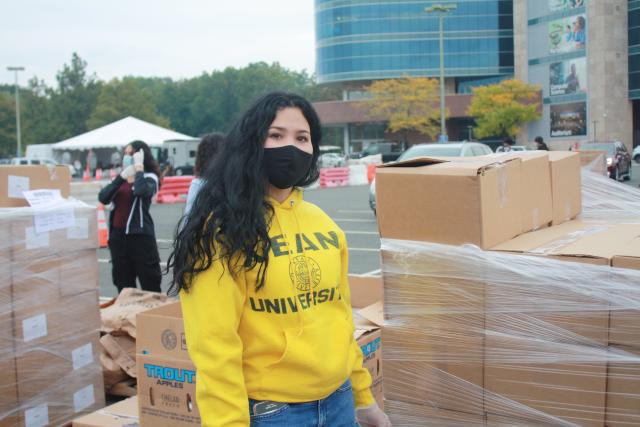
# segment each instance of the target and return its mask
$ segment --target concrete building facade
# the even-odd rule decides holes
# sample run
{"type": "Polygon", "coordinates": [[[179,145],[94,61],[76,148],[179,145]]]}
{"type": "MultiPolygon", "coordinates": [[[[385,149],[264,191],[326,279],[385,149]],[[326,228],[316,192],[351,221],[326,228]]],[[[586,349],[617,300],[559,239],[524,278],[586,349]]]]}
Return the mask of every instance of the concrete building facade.
{"type": "Polygon", "coordinates": [[[518,140],[519,144],[525,144],[542,135],[553,149],[566,149],[578,142],[622,140],[630,149],[633,144],[633,105],[631,95],[640,97],[640,93],[630,90],[629,82],[631,77],[629,39],[630,4],[638,2],[624,0],[514,0],[514,13],[515,77],[524,81],[539,85],[542,92],[542,117],[539,121],[529,124],[518,140]]]}

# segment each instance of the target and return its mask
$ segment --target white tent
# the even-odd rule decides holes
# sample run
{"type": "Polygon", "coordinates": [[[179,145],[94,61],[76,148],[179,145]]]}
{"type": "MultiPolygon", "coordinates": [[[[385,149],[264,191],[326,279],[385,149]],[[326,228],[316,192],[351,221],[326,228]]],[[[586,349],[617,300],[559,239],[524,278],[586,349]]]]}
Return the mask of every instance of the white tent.
{"type": "Polygon", "coordinates": [[[104,148],[123,148],[129,143],[135,140],[141,140],[147,143],[151,147],[160,147],[165,140],[182,140],[193,139],[193,137],[170,130],[161,127],[130,116],[115,122],[74,137],[52,144],[53,150],[84,150],[104,148]]]}

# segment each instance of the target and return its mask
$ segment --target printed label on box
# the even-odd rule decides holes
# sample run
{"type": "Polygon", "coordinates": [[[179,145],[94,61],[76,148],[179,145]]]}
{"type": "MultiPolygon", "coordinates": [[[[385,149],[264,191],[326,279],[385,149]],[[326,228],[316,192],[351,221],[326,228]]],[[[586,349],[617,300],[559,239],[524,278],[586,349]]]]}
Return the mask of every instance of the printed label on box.
{"type": "Polygon", "coordinates": [[[67,229],[67,239],[72,240],[85,240],[89,238],[89,222],[88,218],[77,218],[74,226],[67,229]]]}
{"type": "Polygon", "coordinates": [[[73,227],[75,226],[75,217],[73,209],[66,209],[48,213],[36,214],[34,217],[34,221],[36,232],[40,234],[46,232],[61,229],[73,227]]]}
{"type": "Polygon", "coordinates": [[[35,249],[40,248],[49,247],[50,243],[49,233],[47,232],[42,233],[38,234],[34,227],[26,227],[25,230],[25,245],[27,250],[35,249]]]}
{"type": "Polygon", "coordinates": [[[45,403],[35,407],[25,410],[25,427],[41,427],[45,426],[49,424],[48,409],[48,405],[45,403]]]}
{"type": "Polygon", "coordinates": [[[30,187],[30,182],[29,177],[9,175],[8,178],[8,188],[7,190],[9,198],[25,199],[23,192],[25,191],[29,191],[30,187]]]}
{"type": "Polygon", "coordinates": [[[73,369],[76,370],[88,365],[93,362],[93,357],[92,346],[91,342],[77,348],[72,351],[72,359],[73,369]]]}
{"type": "Polygon", "coordinates": [[[73,397],[74,403],[74,411],[79,412],[87,408],[95,403],[94,392],[93,384],[90,384],[74,393],[73,397]]]}
{"type": "Polygon", "coordinates": [[[47,335],[47,322],[46,315],[45,313],[26,319],[22,320],[23,336],[24,342],[28,342],[45,336],[47,335]]]}

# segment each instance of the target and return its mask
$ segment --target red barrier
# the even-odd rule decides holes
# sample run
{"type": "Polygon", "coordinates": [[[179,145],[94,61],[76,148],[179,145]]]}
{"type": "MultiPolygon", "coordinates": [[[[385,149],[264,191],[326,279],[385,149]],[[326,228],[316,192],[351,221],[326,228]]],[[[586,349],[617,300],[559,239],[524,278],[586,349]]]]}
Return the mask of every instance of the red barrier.
{"type": "Polygon", "coordinates": [[[161,187],[156,199],[157,203],[171,204],[172,203],[182,203],[186,202],[186,196],[192,180],[194,179],[194,176],[172,176],[163,178],[161,187]]]}
{"type": "Polygon", "coordinates": [[[321,188],[327,188],[343,186],[349,186],[349,175],[350,169],[347,167],[343,167],[341,168],[324,168],[320,170],[320,184],[321,188]]]}

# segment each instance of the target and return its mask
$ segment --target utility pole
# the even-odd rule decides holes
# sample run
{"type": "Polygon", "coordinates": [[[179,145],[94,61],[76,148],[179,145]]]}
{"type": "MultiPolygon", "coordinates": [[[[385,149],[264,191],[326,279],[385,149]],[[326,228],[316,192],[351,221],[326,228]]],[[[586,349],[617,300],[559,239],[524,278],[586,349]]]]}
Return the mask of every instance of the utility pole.
{"type": "Polygon", "coordinates": [[[15,76],[15,93],[16,115],[16,134],[17,142],[16,157],[21,157],[21,135],[20,112],[19,92],[18,79],[18,72],[26,69],[21,66],[10,66],[6,68],[9,71],[13,71],[15,76]]]}
{"type": "Polygon", "coordinates": [[[447,13],[456,9],[457,9],[457,5],[452,3],[444,5],[442,4],[437,4],[425,9],[426,13],[437,13],[439,20],[439,69],[440,77],[440,116],[441,133],[439,141],[443,143],[448,140],[446,128],[445,107],[444,58],[444,18],[447,13]]]}

